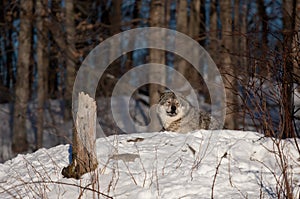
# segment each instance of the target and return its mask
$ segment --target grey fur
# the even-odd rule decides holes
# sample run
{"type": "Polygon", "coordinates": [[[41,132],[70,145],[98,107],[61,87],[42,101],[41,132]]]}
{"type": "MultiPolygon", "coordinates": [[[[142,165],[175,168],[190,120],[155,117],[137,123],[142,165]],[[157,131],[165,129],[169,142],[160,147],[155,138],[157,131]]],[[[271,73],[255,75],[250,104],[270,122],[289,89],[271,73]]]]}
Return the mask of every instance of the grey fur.
{"type": "Polygon", "coordinates": [[[191,105],[188,101],[181,96],[175,95],[172,91],[168,91],[163,93],[162,92],[157,109],[157,112],[163,127],[162,131],[171,131],[181,133],[186,133],[194,130],[203,129],[219,129],[219,124],[216,119],[212,118],[210,114],[206,112],[202,111],[197,111],[197,109],[191,105]]]}

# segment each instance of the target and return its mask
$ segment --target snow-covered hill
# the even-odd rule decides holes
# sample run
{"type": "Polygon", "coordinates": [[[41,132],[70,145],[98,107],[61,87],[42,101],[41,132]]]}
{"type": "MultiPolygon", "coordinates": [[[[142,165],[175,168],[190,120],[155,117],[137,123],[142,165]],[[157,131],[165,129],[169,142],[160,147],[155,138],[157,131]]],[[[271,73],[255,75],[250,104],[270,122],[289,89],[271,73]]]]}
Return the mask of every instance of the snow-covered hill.
{"type": "Polygon", "coordinates": [[[171,132],[134,134],[108,137],[97,139],[97,155],[99,166],[96,171],[85,175],[79,180],[62,178],[61,169],[69,164],[70,145],[62,145],[49,149],[41,149],[34,153],[25,155],[21,155],[0,165],[0,198],[94,198],[108,198],[104,195],[116,198],[208,198],[284,198],[284,177],[282,173],[283,163],[286,167],[288,180],[292,188],[295,198],[299,198],[300,186],[300,165],[299,154],[293,140],[283,140],[277,146],[272,138],[264,138],[259,134],[253,132],[233,131],[206,131],[202,130],[185,134],[176,134],[171,132]],[[281,164],[281,160],[286,161],[281,164]]]}

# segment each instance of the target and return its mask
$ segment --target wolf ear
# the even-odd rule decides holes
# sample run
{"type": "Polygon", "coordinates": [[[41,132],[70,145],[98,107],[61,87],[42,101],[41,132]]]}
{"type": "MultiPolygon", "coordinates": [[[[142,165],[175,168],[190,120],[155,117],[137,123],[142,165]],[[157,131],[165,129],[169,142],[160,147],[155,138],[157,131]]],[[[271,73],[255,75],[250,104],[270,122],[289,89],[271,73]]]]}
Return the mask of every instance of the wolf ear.
{"type": "Polygon", "coordinates": [[[173,92],[167,88],[163,90],[159,89],[157,91],[160,96],[160,97],[164,95],[168,92],[173,92]]]}
{"type": "Polygon", "coordinates": [[[157,91],[160,97],[164,94],[164,91],[163,91],[159,89],[157,91]]]}

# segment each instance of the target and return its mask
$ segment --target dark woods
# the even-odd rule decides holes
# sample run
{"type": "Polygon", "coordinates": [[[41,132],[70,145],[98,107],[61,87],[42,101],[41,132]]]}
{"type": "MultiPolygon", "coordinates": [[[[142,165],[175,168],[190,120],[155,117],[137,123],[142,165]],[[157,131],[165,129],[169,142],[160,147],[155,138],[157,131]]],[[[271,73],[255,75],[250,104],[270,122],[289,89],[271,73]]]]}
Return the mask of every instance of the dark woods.
{"type": "MultiPolygon", "coordinates": [[[[226,128],[258,131],[268,136],[282,138],[299,137],[300,115],[299,85],[300,81],[300,49],[299,45],[300,11],[300,0],[259,0],[255,1],[241,0],[127,0],[13,0],[1,0],[0,6],[0,92],[1,142],[5,149],[0,155],[0,160],[6,159],[12,154],[28,151],[55,144],[70,142],[71,136],[71,118],[72,90],[77,71],[81,63],[90,51],[102,41],[119,32],[138,27],[154,26],[175,29],[188,35],[200,43],[210,54],[220,70],[226,87],[227,107],[226,128]]],[[[208,92],[201,76],[182,58],[167,52],[146,49],[128,53],[116,60],[111,65],[99,82],[97,96],[105,104],[105,99],[111,96],[114,85],[123,74],[132,68],[141,64],[153,62],[167,64],[175,68],[188,79],[206,104],[210,102],[208,92]]],[[[157,101],[157,90],[163,89],[158,85],[150,84],[140,89],[139,93],[150,96],[149,101],[143,101],[136,94],[135,99],[149,106],[157,101]]],[[[108,131],[114,132],[115,126],[99,107],[98,117],[102,117],[108,131]]]]}

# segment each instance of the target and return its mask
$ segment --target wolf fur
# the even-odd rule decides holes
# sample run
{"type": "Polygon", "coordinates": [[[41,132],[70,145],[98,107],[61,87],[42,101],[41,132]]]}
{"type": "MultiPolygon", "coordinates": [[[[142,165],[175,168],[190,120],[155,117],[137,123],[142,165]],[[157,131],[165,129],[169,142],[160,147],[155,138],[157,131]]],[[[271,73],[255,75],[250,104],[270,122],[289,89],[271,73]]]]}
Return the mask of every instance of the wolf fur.
{"type": "Polygon", "coordinates": [[[197,111],[197,109],[191,105],[188,101],[181,96],[177,95],[171,91],[167,91],[163,93],[162,92],[157,109],[157,112],[163,127],[162,131],[171,131],[181,133],[186,133],[194,130],[203,129],[217,129],[219,125],[216,119],[212,118],[210,114],[206,112],[202,111],[197,111]]]}

